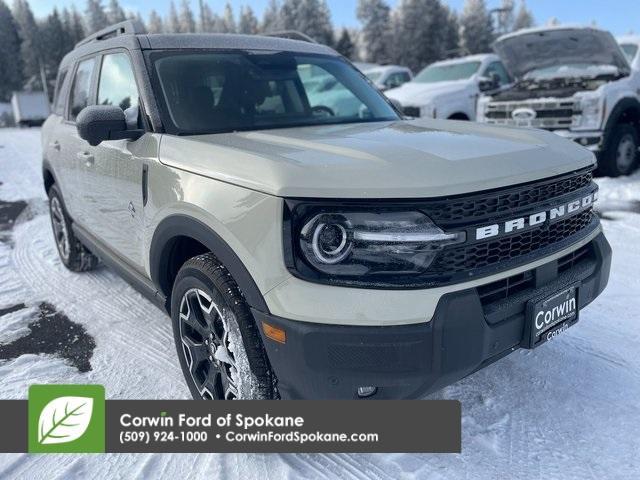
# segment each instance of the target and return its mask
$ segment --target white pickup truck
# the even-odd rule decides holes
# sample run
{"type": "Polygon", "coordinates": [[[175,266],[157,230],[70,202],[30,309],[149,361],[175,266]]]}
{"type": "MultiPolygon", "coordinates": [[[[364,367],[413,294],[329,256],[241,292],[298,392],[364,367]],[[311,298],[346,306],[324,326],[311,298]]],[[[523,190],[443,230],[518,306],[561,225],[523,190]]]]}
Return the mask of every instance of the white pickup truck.
{"type": "Polygon", "coordinates": [[[603,174],[613,176],[630,174],[637,166],[640,126],[640,71],[631,68],[624,53],[612,35],[608,32],[589,27],[567,27],[560,26],[523,30],[500,37],[494,44],[494,48],[516,80],[512,87],[480,98],[478,106],[478,121],[498,125],[543,128],[575,141],[597,154],[599,171],[603,174]]]}
{"type": "Polygon", "coordinates": [[[478,97],[482,91],[497,91],[510,83],[510,78],[499,57],[493,54],[483,54],[436,62],[426,67],[410,81],[398,88],[388,90],[384,93],[393,101],[400,104],[405,115],[412,117],[421,117],[463,120],[474,120],[476,116],[476,108],[478,97]]]}

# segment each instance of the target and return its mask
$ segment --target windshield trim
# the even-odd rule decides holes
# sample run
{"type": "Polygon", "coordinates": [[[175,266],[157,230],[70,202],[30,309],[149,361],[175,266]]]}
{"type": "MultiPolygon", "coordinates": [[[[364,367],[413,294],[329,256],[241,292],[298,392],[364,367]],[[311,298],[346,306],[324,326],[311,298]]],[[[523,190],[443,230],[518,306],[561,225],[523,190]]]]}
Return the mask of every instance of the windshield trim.
{"type": "Polygon", "coordinates": [[[246,127],[238,127],[222,129],[210,129],[199,131],[195,131],[182,128],[175,124],[165,98],[161,80],[155,66],[155,59],[178,54],[183,55],[211,53],[222,54],[226,53],[235,54],[241,53],[245,54],[256,52],[255,50],[214,48],[168,48],[166,49],[153,49],[145,52],[145,60],[151,86],[162,124],[163,133],[180,136],[202,135],[280,129],[287,129],[300,127],[321,126],[398,121],[403,119],[403,115],[399,112],[397,108],[374,84],[367,76],[342,56],[317,53],[302,53],[284,50],[262,50],[257,53],[264,54],[271,53],[276,54],[282,52],[300,56],[324,58],[342,62],[363,79],[380,99],[386,103],[395,114],[395,117],[383,117],[371,119],[345,119],[333,121],[317,121],[305,123],[269,125],[262,125],[246,127]]]}

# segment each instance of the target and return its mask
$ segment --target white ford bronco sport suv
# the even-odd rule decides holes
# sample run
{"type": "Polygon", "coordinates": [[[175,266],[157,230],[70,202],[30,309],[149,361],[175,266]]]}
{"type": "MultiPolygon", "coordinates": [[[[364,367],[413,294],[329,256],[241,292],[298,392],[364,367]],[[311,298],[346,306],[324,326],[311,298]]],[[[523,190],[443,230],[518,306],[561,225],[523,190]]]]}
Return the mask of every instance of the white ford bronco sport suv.
{"type": "Polygon", "coordinates": [[[501,37],[494,43],[494,48],[517,81],[511,88],[483,97],[479,100],[477,121],[491,124],[541,128],[549,130],[579,143],[598,155],[598,168],[601,173],[611,176],[630,174],[637,167],[640,127],[640,72],[631,69],[623,51],[610,33],[589,27],[548,27],[544,28],[523,30],[501,37]]]}
{"type": "Polygon", "coordinates": [[[307,42],[256,36],[218,35],[144,35],[134,23],[126,23],[83,40],[61,63],[54,112],[43,127],[44,175],[56,244],[63,264],[74,272],[94,268],[98,257],[171,316],[179,359],[193,397],[206,399],[337,398],[416,398],[451,383],[519,348],[534,348],[576,323],[580,311],[602,291],[608,281],[611,251],[592,208],[598,189],[592,181],[593,153],[551,133],[436,120],[404,120],[360,72],[330,48],[307,42]],[[309,104],[305,83],[310,71],[332,76],[359,101],[357,109],[338,115],[321,102],[309,104]]]}

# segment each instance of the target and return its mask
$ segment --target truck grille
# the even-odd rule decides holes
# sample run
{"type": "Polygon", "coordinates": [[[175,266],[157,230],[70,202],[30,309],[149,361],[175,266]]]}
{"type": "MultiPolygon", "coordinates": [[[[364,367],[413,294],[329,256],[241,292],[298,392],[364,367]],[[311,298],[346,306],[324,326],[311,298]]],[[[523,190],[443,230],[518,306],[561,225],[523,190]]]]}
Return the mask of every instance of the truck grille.
{"type": "Polygon", "coordinates": [[[572,217],[544,227],[482,243],[444,250],[429,268],[432,272],[440,274],[454,274],[483,268],[523,257],[569,238],[587,228],[595,219],[593,211],[589,209],[572,217]]]}
{"type": "Polygon", "coordinates": [[[485,115],[486,123],[498,125],[521,126],[546,129],[550,130],[565,129],[571,128],[577,120],[576,117],[579,111],[579,103],[573,100],[541,100],[522,102],[500,102],[490,103],[486,105],[485,115]],[[535,118],[529,119],[520,119],[514,118],[514,112],[520,109],[529,109],[535,111],[535,118]]]}
{"type": "Polygon", "coordinates": [[[460,224],[475,222],[490,218],[496,217],[496,215],[513,216],[524,210],[531,210],[536,205],[574,192],[592,183],[593,175],[591,171],[583,171],[558,178],[528,184],[512,188],[463,197],[458,200],[452,198],[447,200],[431,202],[423,209],[428,216],[439,225],[445,227],[450,227],[460,224]]]}

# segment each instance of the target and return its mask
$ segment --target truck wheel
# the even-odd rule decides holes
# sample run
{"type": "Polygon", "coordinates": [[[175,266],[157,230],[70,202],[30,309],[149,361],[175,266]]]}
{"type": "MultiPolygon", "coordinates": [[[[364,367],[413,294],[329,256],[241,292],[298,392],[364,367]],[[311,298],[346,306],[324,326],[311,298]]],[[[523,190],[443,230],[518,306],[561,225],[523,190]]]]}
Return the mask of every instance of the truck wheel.
{"type": "Polygon", "coordinates": [[[188,260],[179,270],[173,288],[171,300],[171,313],[174,337],[182,370],[192,395],[196,399],[219,400],[246,399],[277,399],[274,377],[259,332],[249,308],[236,283],[228,271],[213,254],[207,253],[188,260]]]}
{"type": "Polygon", "coordinates": [[[88,250],[75,236],[71,227],[71,222],[64,206],[61,194],[55,184],[50,187],[49,194],[49,208],[52,227],[56,246],[61,260],[64,266],[70,270],[76,272],[81,272],[93,269],[98,265],[99,259],[88,250]]]}
{"type": "Polygon", "coordinates": [[[610,139],[606,143],[605,149],[600,157],[598,168],[605,175],[614,177],[631,174],[637,165],[638,149],[638,134],[636,130],[633,126],[626,124],[619,124],[615,129],[610,139]]]}

